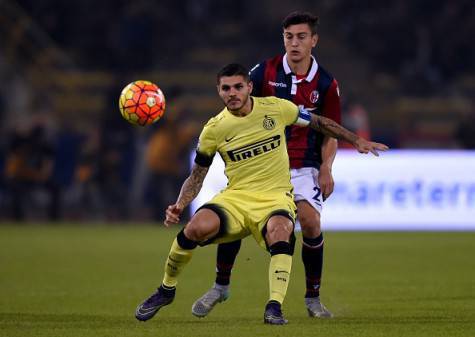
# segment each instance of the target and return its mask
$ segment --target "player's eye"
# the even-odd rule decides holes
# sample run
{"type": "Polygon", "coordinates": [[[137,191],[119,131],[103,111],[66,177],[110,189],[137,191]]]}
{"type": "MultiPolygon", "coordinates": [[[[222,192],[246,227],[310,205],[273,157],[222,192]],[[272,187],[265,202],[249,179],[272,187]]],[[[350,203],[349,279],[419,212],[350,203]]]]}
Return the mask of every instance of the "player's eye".
{"type": "Polygon", "coordinates": [[[299,34],[298,37],[301,41],[302,40],[306,38],[307,36],[307,34],[305,33],[301,34],[299,34]]]}
{"type": "Polygon", "coordinates": [[[284,38],[288,40],[291,40],[293,36],[291,35],[293,34],[284,34],[284,38]]]}
{"type": "Polygon", "coordinates": [[[237,90],[241,90],[243,87],[243,85],[242,84],[238,84],[233,87],[237,90]]]}
{"type": "Polygon", "coordinates": [[[224,91],[229,91],[230,89],[231,88],[227,85],[224,85],[220,88],[224,91]]]}

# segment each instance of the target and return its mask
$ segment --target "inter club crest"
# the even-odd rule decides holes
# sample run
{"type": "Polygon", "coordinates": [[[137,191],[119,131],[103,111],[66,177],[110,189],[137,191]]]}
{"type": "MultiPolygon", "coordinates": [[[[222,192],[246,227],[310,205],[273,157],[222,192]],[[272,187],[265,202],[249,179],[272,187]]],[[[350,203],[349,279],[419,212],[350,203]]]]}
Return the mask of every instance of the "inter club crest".
{"type": "Polygon", "coordinates": [[[263,121],[263,125],[264,129],[269,130],[271,130],[275,128],[275,120],[272,118],[266,115],[265,116],[263,121]]]}
{"type": "Polygon", "coordinates": [[[315,90],[310,93],[310,101],[314,104],[318,101],[319,97],[319,92],[316,90],[315,90]]]}

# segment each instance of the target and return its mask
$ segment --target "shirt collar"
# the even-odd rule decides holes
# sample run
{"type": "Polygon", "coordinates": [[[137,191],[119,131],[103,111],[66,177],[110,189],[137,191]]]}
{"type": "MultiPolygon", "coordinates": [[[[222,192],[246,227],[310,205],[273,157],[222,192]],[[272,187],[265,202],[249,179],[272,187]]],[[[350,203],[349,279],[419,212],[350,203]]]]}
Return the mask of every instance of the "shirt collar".
{"type": "MultiPolygon", "coordinates": [[[[315,59],[313,55],[311,55],[312,60],[312,64],[307,76],[305,79],[307,82],[311,82],[314,78],[318,70],[318,64],[315,59]]],[[[283,57],[283,66],[285,74],[288,75],[292,73],[292,71],[288,63],[287,58],[287,52],[283,57]]]]}

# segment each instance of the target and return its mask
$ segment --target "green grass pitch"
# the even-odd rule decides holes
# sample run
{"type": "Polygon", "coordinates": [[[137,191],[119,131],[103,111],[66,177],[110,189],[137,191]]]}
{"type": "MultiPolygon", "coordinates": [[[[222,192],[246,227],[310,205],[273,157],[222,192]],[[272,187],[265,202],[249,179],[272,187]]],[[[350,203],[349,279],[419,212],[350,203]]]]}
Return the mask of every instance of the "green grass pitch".
{"type": "Polygon", "coordinates": [[[50,337],[71,336],[168,336],[206,337],[259,336],[360,336],[364,337],[377,336],[475,336],[475,233],[354,233],[332,232],[326,233],[324,282],[322,292],[323,301],[336,317],[329,320],[312,319],[307,316],[303,301],[304,281],[299,244],[296,251],[290,285],[283,311],[289,321],[287,326],[267,326],[262,323],[263,310],[268,294],[267,272],[268,255],[258,247],[252,238],[245,240],[234,271],[230,299],[217,307],[207,318],[198,319],[191,315],[191,305],[214,281],[215,246],[199,248],[181,276],[175,302],[146,323],[135,321],[134,314],[135,306],[148,296],[161,281],[164,262],[172,240],[179,228],[167,229],[157,226],[119,226],[1,225],[0,230],[0,337],[46,336],[50,337]]]}

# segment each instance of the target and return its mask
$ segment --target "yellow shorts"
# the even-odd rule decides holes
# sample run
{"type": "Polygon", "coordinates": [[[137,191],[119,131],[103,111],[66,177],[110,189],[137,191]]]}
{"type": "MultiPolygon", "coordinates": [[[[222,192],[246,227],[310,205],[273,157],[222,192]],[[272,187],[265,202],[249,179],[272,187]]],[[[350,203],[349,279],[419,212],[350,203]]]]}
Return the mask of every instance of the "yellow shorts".
{"type": "Polygon", "coordinates": [[[268,249],[265,239],[265,233],[264,228],[269,218],[274,215],[282,215],[287,217],[295,224],[296,208],[292,194],[283,192],[273,193],[261,193],[230,190],[224,190],[200,208],[205,208],[210,209],[217,213],[221,221],[219,233],[213,238],[202,244],[217,243],[222,243],[234,241],[241,239],[252,234],[259,245],[265,249],[268,249]]]}

